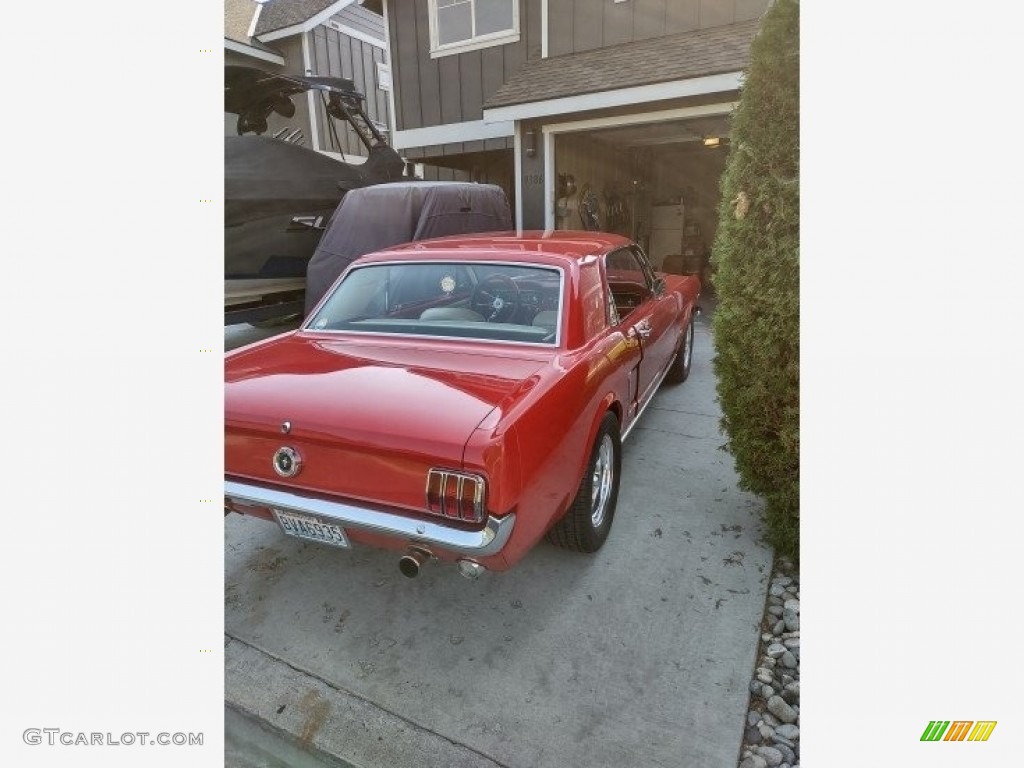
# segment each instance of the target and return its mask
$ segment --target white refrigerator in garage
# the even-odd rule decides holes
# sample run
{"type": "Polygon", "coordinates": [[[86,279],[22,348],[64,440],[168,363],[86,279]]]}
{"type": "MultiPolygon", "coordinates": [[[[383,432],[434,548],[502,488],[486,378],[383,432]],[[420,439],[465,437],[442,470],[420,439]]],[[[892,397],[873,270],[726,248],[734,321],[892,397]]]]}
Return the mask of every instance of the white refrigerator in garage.
{"type": "Polygon", "coordinates": [[[655,269],[660,269],[665,255],[681,253],[684,224],[684,206],[680,204],[652,206],[649,253],[648,255],[655,269]]]}

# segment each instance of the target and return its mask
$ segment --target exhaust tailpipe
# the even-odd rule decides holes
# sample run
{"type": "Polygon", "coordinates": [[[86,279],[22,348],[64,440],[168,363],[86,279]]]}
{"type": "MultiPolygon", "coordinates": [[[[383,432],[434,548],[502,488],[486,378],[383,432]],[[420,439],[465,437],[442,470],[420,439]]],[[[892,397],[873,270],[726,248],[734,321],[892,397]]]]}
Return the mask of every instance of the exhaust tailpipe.
{"type": "Polygon", "coordinates": [[[428,561],[432,555],[428,551],[414,547],[410,547],[404,555],[399,559],[399,568],[402,574],[409,578],[414,578],[418,576],[421,568],[428,561]]]}

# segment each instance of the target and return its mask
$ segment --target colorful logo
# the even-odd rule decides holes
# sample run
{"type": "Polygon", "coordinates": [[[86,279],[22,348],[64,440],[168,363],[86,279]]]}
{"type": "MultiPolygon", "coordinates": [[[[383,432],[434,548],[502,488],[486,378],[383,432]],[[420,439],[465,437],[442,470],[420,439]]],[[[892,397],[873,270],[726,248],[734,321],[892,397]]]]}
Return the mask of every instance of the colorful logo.
{"type": "Polygon", "coordinates": [[[921,737],[920,741],[987,741],[998,721],[930,721],[921,737]]]}

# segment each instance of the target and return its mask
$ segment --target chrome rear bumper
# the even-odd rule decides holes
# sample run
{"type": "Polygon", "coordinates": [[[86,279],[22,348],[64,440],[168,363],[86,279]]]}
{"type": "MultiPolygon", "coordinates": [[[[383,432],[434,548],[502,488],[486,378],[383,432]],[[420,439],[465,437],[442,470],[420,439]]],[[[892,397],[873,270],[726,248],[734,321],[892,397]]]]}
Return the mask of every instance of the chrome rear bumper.
{"type": "Polygon", "coordinates": [[[510,537],[515,521],[515,513],[499,518],[488,516],[483,530],[466,531],[443,523],[409,518],[399,513],[346,502],[331,501],[298,493],[225,479],[225,500],[237,503],[312,515],[328,520],[346,529],[351,529],[403,539],[416,544],[438,547],[456,553],[477,557],[485,557],[499,553],[510,537]]]}

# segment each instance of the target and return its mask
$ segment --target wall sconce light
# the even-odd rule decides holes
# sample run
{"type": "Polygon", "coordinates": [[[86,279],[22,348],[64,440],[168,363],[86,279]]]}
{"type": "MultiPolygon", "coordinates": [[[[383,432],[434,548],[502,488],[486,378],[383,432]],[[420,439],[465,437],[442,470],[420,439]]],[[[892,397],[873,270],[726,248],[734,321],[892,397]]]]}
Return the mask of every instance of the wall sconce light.
{"type": "Polygon", "coordinates": [[[525,134],[525,141],[526,155],[533,158],[536,154],[536,129],[528,129],[525,134]]]}
{"type": "Polygon", "coordinates": [[[703,136],[702,141],[704,146],[710,148],[714,148],[719,146],[720,142],[720,138],[717,136],[703,136]]]}

